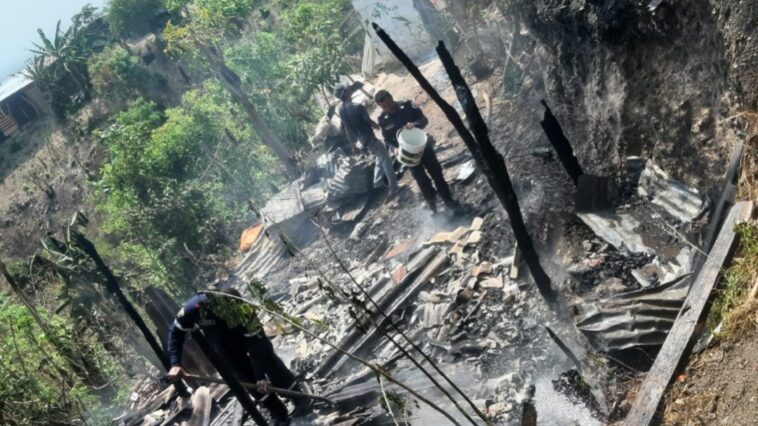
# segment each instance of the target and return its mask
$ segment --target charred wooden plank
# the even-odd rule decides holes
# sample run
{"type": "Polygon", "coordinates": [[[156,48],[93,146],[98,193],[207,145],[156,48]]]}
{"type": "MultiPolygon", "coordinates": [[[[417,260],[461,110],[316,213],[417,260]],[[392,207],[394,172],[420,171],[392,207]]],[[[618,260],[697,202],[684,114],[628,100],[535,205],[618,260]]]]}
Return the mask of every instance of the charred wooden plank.
{"type": "Polygon", "coordinates": [[[723,267],[732,255],[737,241],[734,227],[739,222],[752,217],[754,205],[750,202],[739,202],[732,208],[704,264],[691,287],[685,302],[654,363],[647,375],[638,392],[638,396],[624,422],[627,426],[642,426],[650,424],[660,403],[661,398],[680,363],[685,360],[694,341],[693,337],[699,323],[704,320],[708,312],[707,303],[723,267]]]}
{"type": "MultiPolygon", "coordinates": [[[[141,332],[154,352],[167,371],[171,367],[167,356],[160,344],[149,328],[140,314],[123,292],[116,277],[102,259],[96,249],[94,244],[78,232],[72,231],[73,237],[77,244],[94,262],[98,270],[102,273],[106,280],[106,288],[108,292],[114,295],[129,316],[141,332]]],[[[178,382],[173,385],[182,396],[190,394],[182,382],[178,382]]]]}

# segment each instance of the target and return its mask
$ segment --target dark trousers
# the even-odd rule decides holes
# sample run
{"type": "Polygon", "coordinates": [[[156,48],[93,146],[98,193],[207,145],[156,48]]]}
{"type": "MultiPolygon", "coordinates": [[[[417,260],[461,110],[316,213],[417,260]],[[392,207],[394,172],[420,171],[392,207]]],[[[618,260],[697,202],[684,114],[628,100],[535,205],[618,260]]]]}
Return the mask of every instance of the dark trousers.
{"type": "Polygon", "coordinates": [[[438,194],[446,204],[450,204],[454,202],[448,185],[444,177],[442,168],[433,149],[433,143],[428,143],[418,166],[411,167],[410,170],[418,185],[426,202],[431,210],[436,212],[436,198],[438,194]],[[432,187],[432,179],[435,183],[432,187]]]}
{"type": "MultiPolygon", "coordinates": [[[[298,384],[295,376],[276,354],[269,338],[264,333],[244,338],[244,347],[246,351],[246,357],[233,360],[234,367],[242,381],[254,383],[260,380],[268,379],[273,386],[286,389],[299,390],[298,384]]],[[[262,394],[254,390],[250,390],[251,395],[266,407],[272,418],[282,420],[288,417],[287,407],[275,393],[262,394]]]]}

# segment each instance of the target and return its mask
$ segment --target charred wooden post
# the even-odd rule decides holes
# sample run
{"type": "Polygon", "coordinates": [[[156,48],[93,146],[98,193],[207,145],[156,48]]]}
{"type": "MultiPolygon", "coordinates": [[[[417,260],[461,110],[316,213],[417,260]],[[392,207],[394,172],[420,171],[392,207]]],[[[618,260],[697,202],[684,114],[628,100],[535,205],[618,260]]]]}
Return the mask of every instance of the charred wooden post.
{"type": "Polygon", "coordinates": [[[522,404],[521,422],[521,426],[537,426],[537,413],[534,398],[536,390],[535,386],[531,385],[527,392],[527,397],[522,404]]]}
{"type": "MultiPolygon", "coordinates": [[[[147,341],[166,370],[170,369],[170,364],[163,349],[156,338],[151,331],[142,317],[131,302],[122,291],[115,276],[99,255],[93,243],[80,233],[72,230],[72,235],[76,243],[94,262],[99,271],[103,274],[106,280],[106,288],[108,292],[114,295],[125,310],[127,314],[134,322],[147,341]]],[[[181,396],[188,396],[189,392],[184,384],[180,382],[174,385],[181,396]]]]}
{"type": "Polygon", "coordinates": [[[267,426],[266,420],[257,409],[256,404],[250,395],[227,365],[223,358],[207,340],[202,330],[197,330],[193,332],[193,338],[219,373],[226,384],[245,410],[252,418],[258,426],[267,426]]]}
{"type": "Polygon", "coordinates": [[[540,123],[548,139],[554,148],[561,162],[569,175],[576,185],[579,183],[579,177],[584,173],[575,155],[572,147],[569,141],[566,137],[559,123],[546,102],[542,99],[541,103],[545,108],[543,120],[540,123]]]}
{"type": "Polygon", "coordinates": [[[456,110],[442,98],[411,60],[378,25],[373,24],[376,33],[439,107],[450,121],[470,151],[479,169],[485,174],[491,187],[503,205],[508,214],[514,234],[539,291],[550,304],[556,300],[556,293],[552,290],[550,279],[540,264],[537,252],[526,228],[520,209],[503,157],[490,142],[486,124],[482,118],[472,94],[455,63],[442,42],[436,49],[454,87],[459,100],[467,115],[472,131],[468,130],[456,110]]]}

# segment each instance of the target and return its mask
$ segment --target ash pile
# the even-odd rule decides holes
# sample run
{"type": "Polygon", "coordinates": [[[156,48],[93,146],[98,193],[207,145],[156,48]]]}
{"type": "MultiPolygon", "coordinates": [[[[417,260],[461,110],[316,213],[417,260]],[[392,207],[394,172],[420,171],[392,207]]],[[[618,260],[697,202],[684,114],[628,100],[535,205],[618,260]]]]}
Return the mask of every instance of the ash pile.
{"type": "Polygon", "coordinates": [[[611,353],[636,348],[655,349],[662,344],[680,309],[688,290],[691,275],[696,270],[703,243],[699,239],[706,224],[705,218],[709,204],[707,198],[694,189],[674,180],[650,160],[634,157],[628,159],[627,181],[620,205],[612,212],[577,213],[578,217],[593,233],[586,236],[567,270],[570,276],[567,282],[573,294],[568,300],[573,306],[578,329],[584,333],[600,352],[611,353]]]}
{"type": "Polygon", "coordinates": [[[285,257],[312,242],[319,236],[317,226],[312,219],[314,212],[319,211],[322,216],[328,217],[332,225],[351,224],[363,215],[374,195],[374,162],[366,157],[347,155],[338,147],[317,157],[311,166],[306,169],[302,176],[274,195],[262,206],[255,209],[260,222],[244,231],[241,237],[240,250],[246,255],[231,276],[261,279],[286,266],[285,257]]]}
{"type": "MultiPolygon", "coordinates": [[[[337,424],[348,413],[361,424],[402,418],[410,424],[447,420],[425,406],[412,403],[413,397],[401,388],[385,380],[380,382],[374,372],[363,364],[323,343],[323,339],[386,370],[438,404],[461,421],[466,421],[453,405],[389,338],[394,340],[420,360],[421,356],[398,334],[398,328],[415,342],[494,424],[516,424],[521,422],[524,403],[529,400],[531,386],[540,381],[547,383],[548,391],[557,394],[557,387],[545,378],[555,378],[572,366],[558,350],[543,327],[554,320],[544,302],[528,281],[517,254],[499,259],[485,259],[477,248],[483,239],[481,218],[474,218],[470,224],[437,234],[427,241],[401,240],[372,262],[358,265],[348,272],[325,274],[315,271],[291,280],[291,298],[282,303],[286,310],[304,318],[321,339],[293,330],[273,338],[274,346],[291,349],[293,368],[308,372],[312,385],[336,403],[340,411],[323,411],[310,420],[315,424],[337,424]],[[385,402],[387,393],[397,397],[385,402]]],[[[474,412],[440,375],[427,365],[433,376],[474,417],[474,412]]],[[[590,418],[589,408],[574,408],[581,412],[577,418],[590,418]]]]}

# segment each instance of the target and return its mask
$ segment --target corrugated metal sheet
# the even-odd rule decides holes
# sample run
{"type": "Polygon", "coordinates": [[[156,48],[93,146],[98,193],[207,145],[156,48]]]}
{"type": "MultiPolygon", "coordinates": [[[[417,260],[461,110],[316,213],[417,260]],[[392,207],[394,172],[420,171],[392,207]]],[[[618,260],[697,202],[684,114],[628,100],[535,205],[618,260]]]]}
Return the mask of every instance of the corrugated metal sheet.
{"type": "Polygon", "coordinates": [[[368,194],[373,188],[373,161],[366,159],[359,159],[355,157],[338,157],[332,162],[327,170],[333,173],[326,178],[324,186],[327,193],[327,200],[334,201],[356,196],[368,194]]]}
{"type": "Polygon", "coordinates": [[[587,335],[591,342],[602,351],[614,351],[646,346],[658,346],[662,345],[678,314],[689,290],[690,273],[662,285],[621,294],[614,297],[580,305],[579,309],[584,313],[577,318],[577,328],[587,335]]]}
{"type": "Polygon", "coordinates": [[[271,197],[266,203],[260,212],[263,220],[267,227],[280,223],[297,216],[304,212],[304,207],[301,199],[300,190],[300,186],[301,182],[298,180],[290,184],[287,188],[271,197]]]}
{"type": "Polygon", "coordinates": [[[278,269],[282,263],[287,249],[282,241],[274,241],[266,235],[262,235],[234,272],[234,275],[243,279],[261,279],[273,270],[278,269]]]}
{"type": "Polygon", "coordinates": [[[0,103],[4,100],[33,83],[33,80],[26,76],[22,74],[16,74],[11,77],[0,83],[0,103]]]}
{"type": "Polygon", "coordinates": [[[683,223],[691,222],[703,214],[705,206],[705,199],[699,191],[673,179],[659,167],[649,159],[641,173],[638,185],[638,192],[641,196],[646,197],[654,204],[665,209],[670,214],[683,223]]]}
{"type": "Polygon", "coordinates": [[[362,212],[367,203],[368,195],[372,191],[373,160],[344,155],[340,149],[323,155],[317,159],[315,167],[308,170],[304,176],[270,199],[261,210],[261,216],[268,229],[289,222],[299,221],[300,217],[306,212],[318,209],[328,202],[339,211],[345,201],[350,204],[343,213],[349,218],[353,218],[362,212]],[[350,212],[356,213],[351,216],[350,212]]]}

